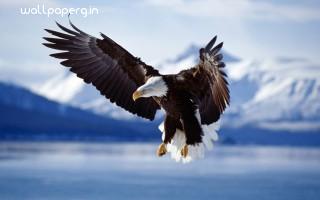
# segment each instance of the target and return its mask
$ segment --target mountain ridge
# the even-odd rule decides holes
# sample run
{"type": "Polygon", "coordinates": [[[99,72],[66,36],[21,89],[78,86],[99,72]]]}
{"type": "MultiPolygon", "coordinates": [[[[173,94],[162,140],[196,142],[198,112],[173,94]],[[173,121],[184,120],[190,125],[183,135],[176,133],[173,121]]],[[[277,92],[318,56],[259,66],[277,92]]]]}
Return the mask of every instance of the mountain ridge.
{"type": "MultiPolygon", "coordinates": [[[[225,60],[227,65],[225,69],[229,77],[231,97],[231,106],[227,108],[221,119],[220,142],[230,144],[254,144],[277,145],[308,145],[315,146],[320,145],[320,96],[320,66],[305,59],[297,58],[270,58],[263,60],[249,59],[251,60],[240,59],[224,51],[225,60]]],[[[46,82],[36,92],[51,100],[58,101],[60,106],[70,106],[80,110],[98,118],[101,122],[95,130],[89,129],[93,133],[88,137],[88,132],[76,135],[81,140],[90,138],[94,140],[113,141],[159,141],[157,127],[162,120],[163,111],[158,112],[155,121],[150,122],[137,117],[111,103],[104,97],[91,85],[86,84],[71,72],[65,70],[60,75],[46,82]],[[124,127],[130,128],[120,135],[116,134],[118,128],[113,124],[120,125],[119,130],[124,127]],[[107,129],[112,133],[110,137],[106,134],[98,135],[107,129]]],[[[196,46],[191,47],[174,58],[165,60],[155,65],[161,73],[176,73],[181,70],[195,65],[198,58],[198,51],[196,46]]],[[[4,112],[9,112],[11,108],[7,108],[4,112]]],[[[10,122],[14,125],[14,118],[10,122]]],[[[37,112],[31,111],[29,115],[37,112]]],[[[38,126],[34,122],[32,126],[38,126]]],[[[67,134],[70,139],[74,138],[67,134]]],[[[43,136],[45,139],[49,134],[43,136]]],[[[24,131],[29,129],[20,129],[24,131]]]]}
{"type": "Polygon", "coordinates": [[[98,116],[90,112],[64,104],[60,104],[33,93],[25,88],[11,84],[4,83],[0,82],[0,111],[1,115],[0,126],[0,140],[7,140],[25,139],[40,140],[55,139],[62,140],[75,140],[79,139],[84,140],[88,139],[92,140],[111,141],[151,139],[155,137],[149,132],[154,129],[153,124],[147,125],[139,123],[128,122],[124,122],[105,117],[98,116]]]}

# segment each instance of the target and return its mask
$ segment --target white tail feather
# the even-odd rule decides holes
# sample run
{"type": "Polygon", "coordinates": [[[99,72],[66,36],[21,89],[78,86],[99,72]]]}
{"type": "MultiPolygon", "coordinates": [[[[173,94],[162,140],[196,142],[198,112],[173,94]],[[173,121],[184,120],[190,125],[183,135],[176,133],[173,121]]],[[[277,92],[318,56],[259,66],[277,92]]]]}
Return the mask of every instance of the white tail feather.
{"type": "MultiPolygon", "coordinates": [[[[177,161],[177,162],[181,161],[184,163],[186,163],[196,159],[202,158],[204,157],[205,149],[212,150],[215,142],[218,140],[218,136],[217,132],[219,128],[219,123],[218,122],[208,125],[201,125],[203,132],[202,141],[204,142],[197,144],[188,146],[188,155],[186,158],[182,157],[181,152],[181,150],[186,143],[186,139],[185,134],[184,132],[178,129],[177,129],[175,134],[170,143],[167,144],[167,151],[171,154],[171,158],[177,161]]],[[[165,133],[164,132],[164,122],[163,122],[159,125],[159,129],[162,133],[162,140],[164,140],[165,133]]],[[[198,119],[200,122],[199,118],[198,119]]]]}

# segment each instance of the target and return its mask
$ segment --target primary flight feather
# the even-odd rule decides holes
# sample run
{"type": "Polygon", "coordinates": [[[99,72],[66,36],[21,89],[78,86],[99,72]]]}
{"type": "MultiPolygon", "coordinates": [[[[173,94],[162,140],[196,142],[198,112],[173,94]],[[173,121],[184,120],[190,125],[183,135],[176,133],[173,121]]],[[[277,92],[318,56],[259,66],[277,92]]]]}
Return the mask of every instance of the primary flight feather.
{"type": "Polygon", "coordinates": [[[215,46],[217,37],[213,38],[205,47],[199,50],[199,63],[193,67],[175,74],[162,75],[155,69],[130,53],[107,36],[101,33],[101,39],[92,36],[80,30],[70,22],[73,31],[57,23],[57,26],[64,32],[44,29],[55,37],[43,37],[47,42],[42,44],[48,47],[62,52],[49,55],[62,60],[61,64],[67,67],[86,82],[95,86],[100,92],[104,96],[112,102],[130,112],[146,119],[153,120],[158,109],[163,108],[166,113],[164,121],[159,127],[163,134],[163,140],[156,153],[161,156],[169,152],[174,160],[186,162],[199,157],[203,157],[205,148],[211,149],[214,141],[218,140],[217,133],[217,122],[230,101],[227,76],[223,70],[225,66],[221,52],[223,42],[215,46]]]}

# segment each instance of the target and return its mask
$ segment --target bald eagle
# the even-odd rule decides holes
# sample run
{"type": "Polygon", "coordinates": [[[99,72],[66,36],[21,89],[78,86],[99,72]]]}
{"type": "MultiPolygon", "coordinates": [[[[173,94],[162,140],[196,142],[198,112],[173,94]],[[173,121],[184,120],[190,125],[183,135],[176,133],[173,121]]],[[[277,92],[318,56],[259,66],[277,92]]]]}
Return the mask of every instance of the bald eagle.
{"type": "Polygon", "coordinates": [[[48,47],[62,52],[51,54],[54,58],[63,59],[61,64],[67,67],[85,82],[94,86],[109,100],[124,109],[143,118],[153,120],[157,111],[162,108],[166,114],[163,123],[158,127],[162,132],[162,141],[157,150],[158,156],[162,156],[168,152],[172,153],[171,157],[177,161],[187,162],[199,157],[203,157],[205,148],[211,149],[214,141],[218,140],[217,129],[217,122],[225,109],[229,104],[230,99],[226,72],[222,71],[225,66],[220,49],[224,46],[222,42],[215,46],[216,36],[203,48],[199,49],[199,63],[189,69],[181,71],[177,74],[170,74],[164,75],[129,52],[107,36],[101,33],[101,38],[94,37],[82,31],[69,21],[72,30],[57,23],[57,25],[63,32],[45,29],[49,33],[56,37],[43,37],[47,42],[42,44],[48,47]]]}

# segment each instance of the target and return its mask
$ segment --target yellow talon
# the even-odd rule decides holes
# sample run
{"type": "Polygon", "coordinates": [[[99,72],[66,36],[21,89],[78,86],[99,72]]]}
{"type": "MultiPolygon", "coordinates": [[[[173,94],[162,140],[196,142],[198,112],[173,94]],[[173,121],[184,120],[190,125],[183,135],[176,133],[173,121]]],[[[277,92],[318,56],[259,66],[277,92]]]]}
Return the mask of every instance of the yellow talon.
{"type": "Polygon", "coordinates": [[[165,143],[161,143],[158,148],[157,150],[157,154],[159,157],[165,155],[167,153],[166,144],[165,143]]]}
{"type": "Polygon", "coordinates": [[[182,149],[181,148],[181,153],[182,157],[186,158],[188,155],[188,146],[186,143],[182,149]]]}

